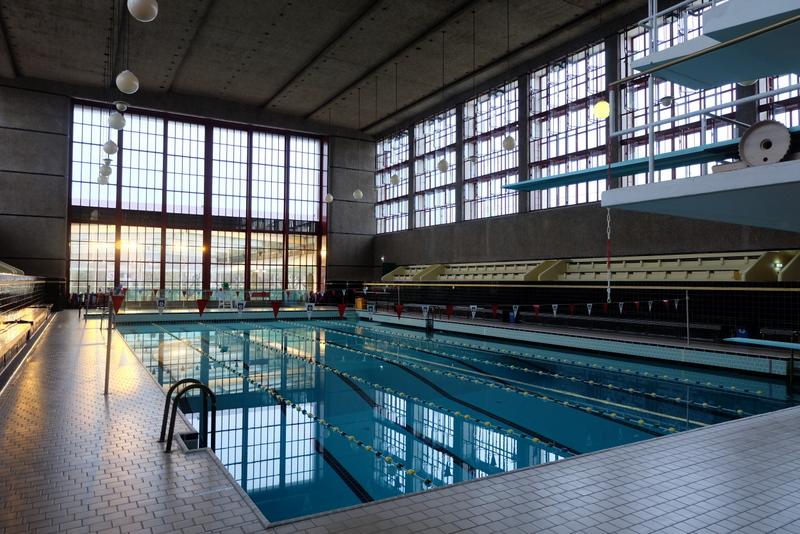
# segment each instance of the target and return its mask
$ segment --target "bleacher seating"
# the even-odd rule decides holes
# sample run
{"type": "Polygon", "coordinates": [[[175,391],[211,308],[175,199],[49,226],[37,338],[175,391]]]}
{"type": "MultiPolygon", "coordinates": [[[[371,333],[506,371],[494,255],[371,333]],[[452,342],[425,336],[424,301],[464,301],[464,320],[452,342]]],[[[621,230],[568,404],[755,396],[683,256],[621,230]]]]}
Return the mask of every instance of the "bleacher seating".
{"type": "MultiPolygon", "coordinates": [[[[784,282],[800,280],[800,250],[694,254],[679,254],[655,256],[615,257],[611,263],[612,281],[685,282],[784,282]],[[783,269],[776,269],[775,264],[784,265],[783,269]]],[[[522,261],[401,266],[384,276],[382,282],[404,282],[421,281],[458,283],[463,282],[519,282],[528,281],[577,282],[606,281],[608,274],[606,258],[585,258],[581,259],[540,260],[522,261]]]]}

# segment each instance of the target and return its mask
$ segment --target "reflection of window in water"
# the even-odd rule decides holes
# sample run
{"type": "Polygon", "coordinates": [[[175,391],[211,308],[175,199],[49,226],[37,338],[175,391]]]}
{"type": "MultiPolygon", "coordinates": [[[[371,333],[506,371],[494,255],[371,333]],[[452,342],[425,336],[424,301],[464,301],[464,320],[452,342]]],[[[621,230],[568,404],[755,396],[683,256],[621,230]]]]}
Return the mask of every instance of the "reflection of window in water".
{"type": "Polygon", "coordinates": [[[280,435],[281,413],[280,406],[262,406],[249,409],[248,450],[248,473],[249,479],[243,484],[246,489],[251,490],[278,487],[280,483],[282,464],[280,457],[280,435]]]}
{"type": "Polygon", "coordinates": [[[375,458],[375,478],[378,483],[386,487],[390,487],[402,493],[406,492],[405,477],[393,465],[399,462],[405,464],[406,460],[407,442],[407,436],[403,433],[381,423],[376,423],[376,437],[374,447],[377,450],[383,451],[386,456],[391,456],[394,460],[392,465],[388,464],[383,457],[375,458]]]}
{"type": "MultiPolygon", "coordinates": [[[[287,486],[309,481],[314,478],[314,471],[316,456],[314,449],[314,439],[316,435],[315,423],[300,412],[293,410],[287,410],[286,445],[286,461],[285,465],[287,486]]],[[[310,409],[313,413],[316,408],[316,403],[302,406],[303,409],[310,409]]]]}
{"type": "Polygon", "coordinates": [[[497,432],[493,430],[466,423],[464,427],[465,443],[465,450],[470,451],[478,466],[483,467],[483,471],[493,472],[496,470],[509,471],[517,468],[517,452],[518,444],[515,438],[497,432]]]}
{"type": "Polygon", "coordinates": [[[416,440],[415,445],[415,464],[418,458],[421,467],[417,470],[425,474],[433,480],[442,484],[450,484],[454,482],[453,469],[453,458],[445,453],[432,448],[416,440]]]}
{"type": "Polygon", "coordinates": [[[402,426],[405,427],[407,423],[407,402],[403,399],[397,396],[381,391],[375,391],[376,409],[378,416],[402,426]]]}
{"type": "Polygon", "coordinates": [[[442,444],[448,447],[453,447],[454,429],[454,422],[452,416],[425,407],[417,406],[417,419],[422,421],[421,433],[425,436],[430,438],[434,443],[442,444]]]}

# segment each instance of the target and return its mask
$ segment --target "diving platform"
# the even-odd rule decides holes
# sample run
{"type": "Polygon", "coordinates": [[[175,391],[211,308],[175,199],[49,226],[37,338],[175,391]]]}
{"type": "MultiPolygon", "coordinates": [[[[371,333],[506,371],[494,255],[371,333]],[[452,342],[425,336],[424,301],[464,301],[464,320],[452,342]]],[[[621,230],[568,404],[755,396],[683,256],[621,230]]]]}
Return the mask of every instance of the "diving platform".
{"type": "Polygon", "coordinates": [[[800,217],[797,212],[797,200],[800,196],[800,159],[768,165],[751,167],[698,177],[647,184],[639,186],[607,190],[602,195],[602,207],[722,222],[796,232],[800,232],[800,217]]]}
{"type": "Polygon", "coordinates": [[[663,79],[694,89],[710,89],[724,84],[800,72],[800,58],[796,50],[797,35],[800,30],[800,6],[796,0],[771,0],[767,2],[756,2],[752,0],[731,0],[713,7],[703,13],[703,35],[656,52],[633,62],[634,71],[649,72],[663,79]],[[682,58],[687,58],[679,63],[673,63],[682,58]],[[731,44],[720,47],[723,42],[731,44]]]}

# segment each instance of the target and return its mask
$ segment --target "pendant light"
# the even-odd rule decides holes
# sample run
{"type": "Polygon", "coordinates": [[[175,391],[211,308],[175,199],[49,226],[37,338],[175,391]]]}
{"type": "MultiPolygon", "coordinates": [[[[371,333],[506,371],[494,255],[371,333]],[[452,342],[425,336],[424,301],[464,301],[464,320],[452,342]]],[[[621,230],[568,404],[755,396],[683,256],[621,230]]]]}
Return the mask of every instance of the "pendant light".
{"type": "MultiPolygon", "coordinates": [[[[473,133],[476,123],[477,125],[478,102],[478,98],[476,86],[477,64],[476,29],[476,14],[475,9],[472,9],[472,53],[472,92],[473,98],[472,111],[473,133]]],[[[478,160],[478,156],[477,152],[478,148],[478,143],[472,144],[473,153],[466,158],[466,161],[473,164],[477,164],[478,160]]]]}
{"type": "MultiPolygon", "coordinates": [[[[442,30],[442,89],[441,96],[442,104],[444,103],[445,85],[445,32],[446,31],[442,30]]],[[[446,151],[444,156],[437,164],[437,169],[442,173],[446,173],[449,167],[449,163],[446,158],[446,151]]]]}
{"type": "Polygon", "coordinates": [[[334,198],[332,194],[331,193],[327,193],[325,197],[325,202],[329,204],[333,202],[334,198]]]}
{"type": "MultiPolygon", "coordinates": [[[[507,47],[506,51],[507,65],[507,69],[508,71],[508,66],[510,50],[510,11],[509,0],[506,0],[506,13],[507,47]]],[[[516,146],[516,140],[512,135],[508,134],[502,141],[502,145],[505,150],[509,151],[513,150],[516,146]]]]}
{"type": "Polygon", "coordinates": [[[127,68],[129,64],[130,43],[129,34],[129,19],[125,16],[122,21],[125,27],[120,29],[123,34],[122,45],[123,52],[122,55],[126,68],[116,76],[115,83],[118,90],[126,94],[132,94],[137,92],[139,88],[139,81],[137,76],[127,68]]]}
{"type": "Polygon", "coordinates": [[[116,130],[120,130],[124,128],[126,121],[123,115],[117,111],[113,111],[109,114],[108,121],[108,126],[116,130]]]}
{"type": "Polygon", "coordinates": [[[110,140],[109,140],[104,143],[103,147],[103,151],[107,154],[109,155],[113,155],[117,153],[118,149],[117,145],[114,141],[110,140]]]}
{"type": "Polygon", "coordinates": [[[353,198],[356,200],[362,200],[364,196],[363,192],[358,188],[353,191],[353,198]]]}
{"type": "Polygon", "coordinates": [[[127,8],[130,14],[139,22],[148,23],[154,20],[158,14],[158,5],[157,0],[127,0],[127,8]]]}
{"type": "MultiPolygon", "coordinates": [[[[398,64],[399,63],[395,62],[395,116],[398,108],[398,64]]],[[[400,183],[400,179],[399,175],[395,171],[390,177],[390,185],[397,185],[400,183]]],[[[377,114],[377,87],[376,89],[376,116],[377,114]]],[[[376,79],[376,85],[377,83],[377,77],[376,79]]]]}

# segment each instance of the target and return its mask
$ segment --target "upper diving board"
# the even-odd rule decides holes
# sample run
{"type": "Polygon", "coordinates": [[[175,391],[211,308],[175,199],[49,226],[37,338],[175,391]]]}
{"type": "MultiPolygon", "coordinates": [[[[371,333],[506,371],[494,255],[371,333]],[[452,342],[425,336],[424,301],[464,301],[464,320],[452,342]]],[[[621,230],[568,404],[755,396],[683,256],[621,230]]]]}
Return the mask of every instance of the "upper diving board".
{"type": "Polygon", "coordinates": [[[797,35],[800,30],[800,20],[664,68],[658,67],[673,61],[710,48],[723,42],[729,41],[800,15],[800,7],[797,0],[772,0],[765,2],[750,0],[730,0],[725,3],[708,9],[703,15],[703,35],[656,52],[633,62],[634,70],[641,71],[655,69],[653,73],[660,78],[694,89],[710,89],[724,84],[800,72],[800,57],[797,53],[797,35]]]}
{"type": "MultiPolygon", "coordinates": [[[[573,184],[612,177],[630,176],[648,171],[648,158],[638,158],[566,173],[527,180],[503,186],[506,189],[522,191],[532,191],[573,184]]],[[[654,159],[655,169],[659,170],[703,163],[717,162],[733,158],[738,158],[738,150],[739,138],[656,155],[654,159]]],[[[800,133],[800,127],[794,127],[789,130],[794,140],[800,133]]]]}

